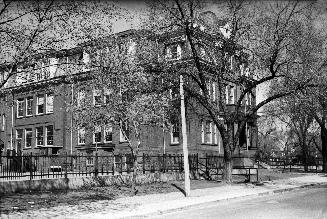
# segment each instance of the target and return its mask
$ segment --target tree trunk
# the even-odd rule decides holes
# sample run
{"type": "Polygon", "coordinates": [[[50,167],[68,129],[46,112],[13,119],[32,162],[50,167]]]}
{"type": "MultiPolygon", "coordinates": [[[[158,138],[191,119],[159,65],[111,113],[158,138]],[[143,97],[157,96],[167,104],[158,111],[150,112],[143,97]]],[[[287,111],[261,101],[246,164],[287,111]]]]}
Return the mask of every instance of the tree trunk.
{"type": "Polygon", "coordinates": [[[327,173],[327,129],[325,128],[321,128],[321,134],[322,150],[323,166],[323,172],[326,173],[327,173]]]}
{"type": "Polygon", "coordinates": [[[308,172],[308,157],[307,146],[305,141],[301,142],[300,141],[302,152],[302,160],[304,167],[304,171],[307,172],[308,172]]]}
{"type": "Polygon", "coordinates": [[[138,150],[136,149],[137,150],[132,150],[132,157],[133,165],[132,169],[133,167],[132,180],[132,191],[133,195],[136,195],[138,191],[136,188],[136,181],[137,175],[137,171],[138,161],[137,163],[138,150]]]}
{"type": "Polygon", "coordinates": [[[227,133],[225,133],[223,142],[224,146],[224,166],[223,181],[225,181],[227,183],[232,183],[232,178],[233,162],[232,158],[233,150],[232,152],[233,144],[233,128],[231,124],[228,124],[227,131],[227,133]]]}

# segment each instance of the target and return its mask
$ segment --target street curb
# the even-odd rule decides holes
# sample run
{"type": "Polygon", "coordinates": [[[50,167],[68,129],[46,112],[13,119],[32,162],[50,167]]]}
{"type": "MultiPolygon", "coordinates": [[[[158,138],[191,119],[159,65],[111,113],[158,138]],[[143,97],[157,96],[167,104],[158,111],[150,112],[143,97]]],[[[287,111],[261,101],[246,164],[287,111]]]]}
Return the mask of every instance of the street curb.
{"type": "Polygon", "coordinates": [[[163,214],[170,213],[182,210],[185,210],[194,207],[200,207],[203,205],[212,204],[224,201],[241,199],[242,198],[248,198],[261,196],[278,194],[280,193],[289,192],[310,187],[327,185],[327,183],[323,182],[325,183],[312,183],[299,186],[291,187],[293,188],[275,189],[270,191],[255,193],[257,194],[244,195],[235,197],[227,198],[211,201],[199,203],[191,204],[186,206],[180,207],[164,210],[160,210],[150,213],[141,214],[137,214],[132,216],[127,216],[117,217],[120,218],[126,218],[145,217],[149,217],[158,215],[163,214]]]}

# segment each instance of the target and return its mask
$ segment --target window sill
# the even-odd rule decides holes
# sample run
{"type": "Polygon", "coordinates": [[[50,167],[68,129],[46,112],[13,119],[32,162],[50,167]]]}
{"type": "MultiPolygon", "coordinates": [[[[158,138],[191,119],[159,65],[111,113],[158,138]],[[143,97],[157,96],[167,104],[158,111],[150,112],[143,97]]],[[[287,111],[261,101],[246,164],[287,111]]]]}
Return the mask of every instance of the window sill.
{"type": "Polygon", "coordinates": [[[173,142],[169,144],[172,146],[180,145],[180,142],[173,142]]]}
{"type": "Polygon", "coordinates": [[[26,115],[26,117],[33,117],[33,115],[26,115]]]}
{"type": "Polygon", "coordinates": [[[24,116],[20,116],[18,117],[17,115],[16,119],[20,119],[25,117],[24,116]]]}
{"type": "Polygon", "coordinates": [[[212,143],[201,143],[201,145],[208,146],[218,146],[218,144],[212,143]]]}

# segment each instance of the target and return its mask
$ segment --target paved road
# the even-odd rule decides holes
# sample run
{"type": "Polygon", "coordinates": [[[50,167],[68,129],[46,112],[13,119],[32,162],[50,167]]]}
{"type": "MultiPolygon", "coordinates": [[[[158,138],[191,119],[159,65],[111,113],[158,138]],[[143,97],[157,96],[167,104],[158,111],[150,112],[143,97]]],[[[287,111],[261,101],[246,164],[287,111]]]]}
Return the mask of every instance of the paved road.
{"type": "Polygon", "coordinates": [[[241,200],[233,200],[209,204],[209,205],[199,207],[195,207],[187,209],[155,216],[153,214],[150,218],[167,218],[171,219],[176,218],[212,218],[235,219],[254,219],[258,218],[271,219],[294,219],[298,218],[305,219],[327,219],[327,186],[322,187],[308,188],[285,193],[253,198],[245,198],[241,200]]]}

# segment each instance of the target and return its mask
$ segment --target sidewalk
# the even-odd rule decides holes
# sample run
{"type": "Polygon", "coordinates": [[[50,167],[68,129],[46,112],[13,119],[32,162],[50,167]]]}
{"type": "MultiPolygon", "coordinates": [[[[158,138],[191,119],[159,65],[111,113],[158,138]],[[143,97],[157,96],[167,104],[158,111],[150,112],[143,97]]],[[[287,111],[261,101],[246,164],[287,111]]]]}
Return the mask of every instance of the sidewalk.
{"type": "Polygon", "coordinates": [[[266,182],[259,186],[251,184],[233,185],[227,185],[211,188],[191,190],[191,197],[186,197],[180,192],[175,192],[163,194],[154,194],[142,196],[127,197],[109,201],[98,201],[76,206],[59,206],[51,208],[46,208],[28,212],[11,214],[8,218],[26,218],[30,217],[37,218],[119,218],[125,218],[139,216],[149,216],[163,212],[167,212],[207,203],[249,196],[257,196],[277,193],[315,185],[327,185],[327,174],[312,174],[306,176],[266,182]]]}

